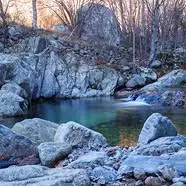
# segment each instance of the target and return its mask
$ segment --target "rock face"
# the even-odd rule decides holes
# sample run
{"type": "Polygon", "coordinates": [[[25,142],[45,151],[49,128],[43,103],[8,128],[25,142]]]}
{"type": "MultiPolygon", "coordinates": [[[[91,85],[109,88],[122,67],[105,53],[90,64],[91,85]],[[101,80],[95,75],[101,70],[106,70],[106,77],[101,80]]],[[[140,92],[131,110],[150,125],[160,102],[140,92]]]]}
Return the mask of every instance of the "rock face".
{"type": "Polygon", "coordinates": [[[150,116],[145,123],[141,132],[139,136],[138,143],[141,145],[148,144],[148,143],[161,137],[172,136],[176,136],[177,134],[176,128],[175,127],[173,123],[166,117],[165,117],[158,113],[155,113],[150,116]]]}
{"type": "Polygon", "coordinates": [[[24,136],[28,138],[38,145],[45,142],[49,142],[53,141],[58,125],[55,123],[37,118],[33,118],[35,119],[27,119],[21,122],[16,123],[12,129],[13,131],[19,135],[20,135],[24,136]]]}
{"type": "Polygon", "coordinates": [[[98,150],[102,147],[106,146],[107,144],[107,142],[104,136],[101,134],[97,132],[91,130],[77,123],[73,122],[68,122],[68,123],[60,125],[57,130],[55,135],[54,140],[55,142],[60,143],[71,145],[74,148],[78,148],[76,147],[83,148],[87,148],[91,150],[98,150]]]}
{"type": "Polygon", "coordinates": [[[0,147],[1,151],[0,152],[0,156],[2,160],[6,160],[20,165],[27,164],[35,164],[39,163],[38,152],[36,147],[34,143],[33,143],[28,139],[22,136],[17,135],[14,133],[9,129],[1,125],[0,126],[0,147]]]}
{"type": "Polygon", "coordinates": [[[26,90],[29,96],[34,99],[42,97],[48,98],[53,96],[62,97],[85,97],[111,95],[113,94],[118,82],[119,76],[117,72],[112,68],[105,66],[101,66],[91,65],[82,61],[82,59],[78,58],[73,54],[67,54],[63,57],[54,52],[47,51],[37,55],[33,55],[29,57],[19,57],[7,55],[2,55],[0,62],[0,72],[2,72],[1,77],[2,75],[1,84],[3,85],[7,79],[12,82],[16,83],[26,90]]]}
{"type": "Polygon", "coordinates": [[[90,185],[90,181],[85,170],[79,169],[61,169],[63,168],[50,169],[37,165],[33,166],[11,167],[7,169],[4,169],[0,170],[0,185],[9,186],[23,186],[28,185],[33,186],[37,185],[42,186],[54,186],[58,185],[81,186],[85,186],[90,185]]]}
{"type": "Polygon", "coordinates": [[[64,159],[65,158],[70,154],[71,150],[71,146],[69,146],[66,144],[57,143],[49,142],[45,142],[47,143],[43,143],[38,146],[39,155],[42,165],[49,167],[54,167],[59,161],[64,159]]]}
{"type": "Polygon", "coordinates": [[[97,41],[101,40],[111,45],[116,45],[120,44],[120,30],[118,22],[116,17],[112,11],[108,8],[102,5],[98,4],[92,4],[94,3],[85,5],[78,10],[77,25],[79,25],[78,30],[79,34],[82,39],[88,40],[92,40],[97,41]]]}

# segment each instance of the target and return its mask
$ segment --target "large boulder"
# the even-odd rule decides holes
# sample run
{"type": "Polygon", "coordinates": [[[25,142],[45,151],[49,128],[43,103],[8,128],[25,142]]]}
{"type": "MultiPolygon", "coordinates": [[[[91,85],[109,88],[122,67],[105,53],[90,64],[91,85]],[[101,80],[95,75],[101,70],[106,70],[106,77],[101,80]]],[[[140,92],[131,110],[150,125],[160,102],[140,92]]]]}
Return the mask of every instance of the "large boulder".
{"type": "Polygon", "coordinates": [[[148,143],[157,139],[161,137],[171,136],[175,136],[177,135],[177,131],[173,123],[166,117],[165,117],[158,113],[154,113],[148,118],[144,124],[143,128],[139,136],[138,143],[138,144],[143,145],[148,144],[148,143]]]}
{"type": "Polygon", "coordinates": [[[28,138],[38,145],[45,142],[51,142],[55,139],[54,138],[58,125],[57,124],[52,122],[37,118],[33,118],[35,119],[26,119],[21,122],[16,123],[12,129],[14,132],[20,135],[24,136],[28,138]]]}
{"type": "Polygon", "coordinates": [[[132,75],[134,76],[130,79],[129,80],[126,84],[126,87],[129,88],[138,88],[144,86],[146,83],[146,79],[143,77],[139,75],[135,74],[136,75],[132,75]]]}
{"type": "Polygon", "coordinates": [[[173,167],[177,173],[178,175],[175,174],[175,176],[185,176],[186,172],[186,151],[184,150],[176,153],[164,156],[144,156],[142,155],[130,156],[123,161],[118,171],[119,174],[121,175],[125,175],[130,173],[130,175],[134,175],[134,172],[138,170],[139,170],[145,175],[158,175],[161,171],[162,173],[162,166],[166,166],[173,167]]]}
{"type": "Polygon", "coordinates": [[[91,3],[92,4],[87,4],[83,6],[78,10],[77,17],[77,23],[79,36],[83,39],[88,40],[98,41],[102,41],[107,43],[111,45],[116,45],[120,44],[120,32],[119,24],[116,17],[112,11],[108,8],[103,5],[99,4],[95,4],[91,3]]]}
{"type": "Polygon", "coordinates": [[[1,87],[1,90],[5,90],[6,91],[11,92],[25,99],[29,98],[28,97],[28,96],[25,90],[16,83],[14,82],[10,82],[5,84],[1,87]]]}
{"type": "Polygon", "coordinates": [[[0,125],[0,158],[1,160],[5,160],[10,162],[14,162],[14,163],[19,165],[28,164],[35,164],[39,163],[38,153],[37,148],[33,142],[32,142],[28,139],[22,136],[16,134],[9,129],[2,125],[0,125]]]}
{"type": "Polygon", "coordinates": [[[87,148],[93,150],[98,150],[101,148],[106,146],[107,144],[106,138],[101,134],[97,132],[91,130],[77,123],[71,121],[64,124],[61,124],[58,128],[55,135],[54,140],[57,143],[61,143],[65,144],[70,145],[74,148],[79,148],[77,147],[83,148],[87,148]]]}
{"type": "Polygon", "coordinates": [[[142,88],[142,91],[148,91],[161,90],[165,88],[181,87],[181,86],[185,85],[186,81],[186,70],[180,69],[179,70],[175,70],[169,73],[158,79],[158,81],[152,84],[146,86],[142,88]]]}
{"type": "Polygon", "coordinates": [[[41,144],[38,146],[39,155],[42,165],[49,167],[54,167],[59,161],[64,159],[65,158],[70,154],[71,150],[71,146],[69,146],[66,144],[56,143],[50,142],[46,142],[41,144]]]}
{"type": "Polygon", "coordinates": [[[27,112],[28,106],[28,102],[26,100],[12,92],[5,90],[0,90],[0,116],[3,117],[24,116],[27,112]]]}
{"type": "Polygon", "coordinates": [[[54,186],[58,185],[63,186],[63,185],[74,186],[85,186],[90,185],[90,181],[85,170],[79,169],[65,169],[59,168],[51,169],[37,165],[28,166],[27,164],[27,166],[23,166],[19,167],[16,166],[5,169],[0,170],[0,185],[7,186],[26,186],[24,185],[34,186],[38,185],[39,186],[54,186]]]}
{"type": "Polygon", "coordinates": [[[177,152],[181,149],[186,147],[186,137],[182,136],[170,136],[168,137],[162,137],[155,140],[145,145],[140,146],[134,149],[134,151],[130,154],[137,155],[146,155],[155,156],[159,156],[163,154],[173,153],[177,152]]]}

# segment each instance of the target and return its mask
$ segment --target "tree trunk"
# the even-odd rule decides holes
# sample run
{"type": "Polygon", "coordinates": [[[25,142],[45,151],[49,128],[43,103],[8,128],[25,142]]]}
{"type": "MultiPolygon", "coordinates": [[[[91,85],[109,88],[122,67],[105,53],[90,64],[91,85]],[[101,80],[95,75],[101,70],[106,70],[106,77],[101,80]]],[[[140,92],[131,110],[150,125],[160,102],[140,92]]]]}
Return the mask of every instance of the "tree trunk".
{"type": "Polygon", "coordinates": [[[153,10],[152,17],[152,29],[151,44],[151,50],[150,57],[150,61],[154,61],[156,59],[158,47],[158,41],[159,25],[159,10],[160,9],[156,8],[153,10]]]}
{"type": "Polygon", "coordinates": [[[8,25],[6,19],[6,15],[3,9],[3,5],[1,0],[0,1],[0,17],[2,20],[2,28],[3,32],[2,30],[3,34],[2,32],[3,36],[3,41],[4,49],[5,49],[8,43],[9,34],[8,33],[8,25]]]}
{"type": "Polygon", "coordinates": [[[37,27],[37,0],[32,0],[32,26],[35,30],[37,27]]]}

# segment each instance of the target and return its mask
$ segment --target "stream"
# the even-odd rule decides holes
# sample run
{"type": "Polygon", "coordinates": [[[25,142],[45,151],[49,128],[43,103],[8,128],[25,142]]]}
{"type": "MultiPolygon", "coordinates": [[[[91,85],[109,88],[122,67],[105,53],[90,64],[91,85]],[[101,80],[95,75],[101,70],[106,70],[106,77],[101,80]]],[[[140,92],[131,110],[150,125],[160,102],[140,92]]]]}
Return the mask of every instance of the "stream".
{"type": "MultiPolygon", "coordinates": [[[[33,102],[28,114],[27,118],[40,118],[52,121],[58,123],[63,123],[69,121],[74,121],[79,123],[89,128],[97,131],[103,134],[108,140],[112,145],[129,146],[134,146],[145,121],[152,113],[157,112],[161,113],[166,116],[167,116],[173,121],[177,128],[179,133],[186,135],[186,109],[170,108],[166,108],[158,106],[150,105],[143,102],[131,102],[126,99],[117,99],[110,97],[105,98],[93,98],[77,99],[65,100],[59,99],[41,100],[33,102]]],[[[26,118],[13,118],[9,119],[2,119],[0,123],[5,125],[11,128],[16,122],[21,121],[26,118]]]]}

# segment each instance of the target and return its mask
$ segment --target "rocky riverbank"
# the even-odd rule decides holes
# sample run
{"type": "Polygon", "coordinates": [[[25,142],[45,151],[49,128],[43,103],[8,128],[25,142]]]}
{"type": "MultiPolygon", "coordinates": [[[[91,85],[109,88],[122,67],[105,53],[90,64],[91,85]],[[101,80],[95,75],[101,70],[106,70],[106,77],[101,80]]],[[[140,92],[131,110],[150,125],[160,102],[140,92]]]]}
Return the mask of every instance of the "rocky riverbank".
{"type": "Polygon", "coordinates": [[[136,147],[124,148],[126,147],[111,147],[107,142],[106,138],[101,134],[86,128],[79,124],[74,122],[70,122],[60,125],[47,121],[39,119],[28,119],[18,123],[11,130],[3,126],[0,126],[0,143],[1,149],[0,155],[1,159],[0,164],[0,185],[14,186],[17,185],[43,185],[47,186],[58,185],[113,185],[117,186],[124,185],[151,185],[155,186],[168,185],[177,186],[186,184],[186,137],[179,135],[173,123],[167,118],[156,112],[147,119],[140,134],[136,147]]]}

